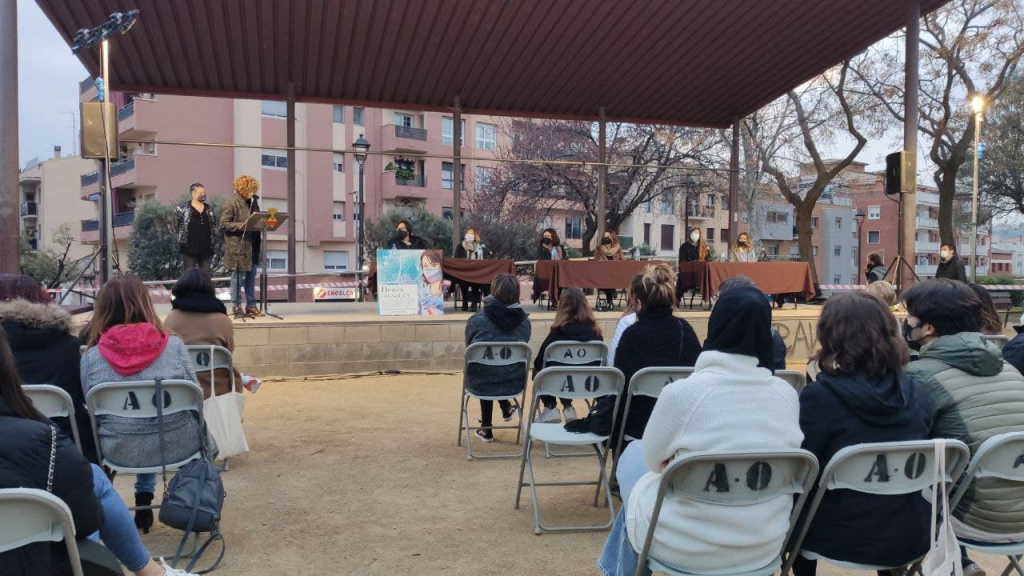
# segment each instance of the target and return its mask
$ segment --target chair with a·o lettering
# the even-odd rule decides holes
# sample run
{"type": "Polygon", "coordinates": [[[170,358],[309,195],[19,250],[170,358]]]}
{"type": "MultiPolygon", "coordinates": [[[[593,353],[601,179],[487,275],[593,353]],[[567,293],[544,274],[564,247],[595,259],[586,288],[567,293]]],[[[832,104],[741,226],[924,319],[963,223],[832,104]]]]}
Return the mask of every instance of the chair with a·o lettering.
{"type": "Polygon", "coordinates": [[[82,445],[77,424],[75,407],[72,399],[66,391],[56,386],[47,384],[22,385],[22,389],[31,400],[36,409],[48,418],[66,417],[69,421],[74,443],[82,453],[82,445]]]}
{"type": "MultiPolygon", "coordinates": [[[[545,349],[543,360],[543,368],[558,366],[605,366],[608,355],[608,346],[601,340],[584,341],[561,340],[550,343],[545,349]]],[[[555,453],[546,445],[545,451],[546,457],[562,457],[591,456],[590,452],[555,453]]],[[[587,401],[588,407],[592,404],[587,401]]]]}
{"type": "Polygon", "coordinates": [[[528,344],[520,342],[476,342],[466,348],[464,359],[463,384],[459,426],[458,443],[461,447],[461,441],[464,433],[467,444],[467,460],[471,460],[475,457],[493,459],[500,458],[509,459],[517,457],[519,453],[487,455],[473,453],[471,440],[468,407],[471,398],[494,401],[510,400],[519,406],[517,425],[491,426],[490,430],[501,429],[517,429],[516,444],[519,443],[522,429],[523,407],[525,403],[526,386],[532,350],[528,344]],[[471,366],[477,365],[490,368],[516,366],[521,366],[521,376],[518,380],[518,387],[514,393],[501,395],[485,395],[478,390],[474,391],[470,379],[471,366]]]}
{"type": "Polygon", "coordinates": [[[613,462],[611,478],[615,478],[617,468],[618,458],[621,454],[624,441],[631,441],[636,439],[627,435],[625,431],[629,416],[629,412],[634,396],[644,396],[657,399],[664,387],[675,381],[685,379],[693,374],[694,367],[647,367],[636,372],[631,379],[625,397],[625,404],[620,427],[622,431],[619,435],[612,457],[613,462]]]}

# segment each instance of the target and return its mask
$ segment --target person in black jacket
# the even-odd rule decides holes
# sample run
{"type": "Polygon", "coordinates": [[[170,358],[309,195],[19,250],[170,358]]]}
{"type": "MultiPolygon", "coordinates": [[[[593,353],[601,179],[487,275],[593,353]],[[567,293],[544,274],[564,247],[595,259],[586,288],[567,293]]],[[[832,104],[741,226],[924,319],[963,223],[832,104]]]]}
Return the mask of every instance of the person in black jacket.
{"type": "MultiPolygon", "coordinates": [[[[902,372],[909,360],[909,351],[896,318],[878,298],[860,292],[835,295],[826,302],[818,322],[817,335],[821,348],[813,358],[822,371],[800,394],[800,422],[804,437],[803,448],[813,453],[820,463],[819,477],[832,457],[841,449],[856,444],[876,442],[925,440],[930,438],[932,415],[927,390],[902,372]]],[[[885,496],[872,495],[843,490],[831,490],[824,496],[801,548],[834,560],[886,566],[903,566],[924,555],[929,550],[930,505],[919,493],[885,496]]],[[[814,576],[817,561],[799,556],[793,567],[794,576],[814,576]]]]}
{"type": "MultiPolygon", "coordinates": [[[[689,238],[680,245],[679,252],[679,263],[700,261],[699,262],[707,261],[708,257],[708,249],[700,229],[701,228],[695,227],[690,230],[689,238]]],[[[687,275],[684,281],[684,274],[679,274],[676,283],[676,297],[678,306],[678,300],[682,299],[686,291],[697,288],[691,275],[687,275]]]]}
{"type": "MultiPolygon", "coordinates": [[[[674,317],[672,308],[675,298],[671,269],[665,263],[654,266],[648,266],[643,276],[642,285],[638,285],[634,293],[637,311],[637,321],[624,331],[615,353],[614,367],[622,372],[628,384],[635,373],[644,368],[670,366],[693,367],[702,350],[700,342],[694,330],[686,320],[674,317]]],[[[654,407],[656,399],[644,396],[635,396],[632,400],[625,433],[634,438],[642,438],[648,420],[654,407]]],[[[619,403],[619,413],[616,421],[620,423],[625,412],[625,401],[619,403]]],[[[613,430],[613,447],[617,441],[618,430],[613,430]]]]}
{"type": "MultiPolygon", "coordinates": [[[[476,229],[471,227],[466,230],[463,241],[458,244],[454,251],[454,258],[463,259],[484,259],[484,246],[481,242],[480,236],[476,229]]],[[[457,281],[457,285],[462,295],[461,311],[469,311],[476,312],[483,296],[489,294],[488,286],[461,281],[457,281]]]]}
{"type": "MultiPolygon", "coordinates": [[[[786,369],[786,363],[787,347],[783,338],[776,327],[772,325],[771,332],[773,343],[773,357],[774,365],[772,368],[773,371],[786,369]]],[[[722,281],[719,286],[719,296],[729,289],[740,287],[751,287],[757,289],[756,283],[746,276],[734,276],[722,281]]]]}
{"type": "MultiPolygon", "coordinates": [[[[556,361],[544,362],[544,354],[550,344],[557,341],[577,341],[581,342],[601,340],[602,336],[600,328],[585,296],[579,288],[568,288],[561,292],[557,311],[549,333],[536,353],[532,377],[536,378],[537,373],[545,367],[565,365],[556,361]]],[[[563,413],[559,414],[555,396],[542,395],[538,399],[545,405],[536,421],[543,423],[561,423],[563,414],[567,423],[579,419],[570,399],[561,399],[563,413]]]]}
{"type": "Polygon", "coordinates": [[[1018,334],[1003,347],[1002,352],[1004,361],[1010,364],[1024,375],[1024,325],[1019,326],[1015,326],[1014,329],[1018,334]]]}
{"type": "Polygon", "coordinates": [[[946,278],[967,283],[968,281],[964,265],[960,260],[956,252],[955,247],[947,244],[940,245],[940,262],[937,267],[935,278],[946,278]]]}
{"type": "MultiPolygon", "coordinates": [[[[53,304],[49,296],[35,279],[26,275],[2,274],[0,278],[0,322],[12,348],[18,372],[23,382],[30,384],[49,384],[57,386],[68,393],[74,405],[77,426],[84,456],[89,462],[98,463],[96,451],[80,379],[80,340],[71,334],[71,316],[63,309],[53,304]]],[[[66,417],[53,420],[68,437],[72,437],[71,423],[66,417]]]]}
{"type": "Polygon", "coordinates": [[[566,257],[564,248],[556,231],[552,228],[548,228],[543,231],[541,240],[538,246],[537,256],[537,260],[564,260],[566,257]]]}
{"type": "Polygon", "coordinates": [[[388,240],[387,247],[398,249],[410,249],[423,250],[428,249],[428,245],[421,237],[413,235],[413,229],[410,223],[406,220],[400,220],[396,226],[396,233],[392,238],[388,240]]]}
{"type": "Polygon", "coordinates": [[[885,280],[887,272],[887,268],[883,263],[881,257],[878,253],[871,253],[868,257],[868,262],[866,270],[866,276],[868,284],[885,280]]]}

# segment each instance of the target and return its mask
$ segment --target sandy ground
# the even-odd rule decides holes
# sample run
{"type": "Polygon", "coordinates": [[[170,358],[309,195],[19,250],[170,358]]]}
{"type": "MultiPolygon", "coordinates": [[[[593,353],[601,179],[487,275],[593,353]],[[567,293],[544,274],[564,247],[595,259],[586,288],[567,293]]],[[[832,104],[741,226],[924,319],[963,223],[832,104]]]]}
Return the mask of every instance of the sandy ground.
{"type": "MultiPolygon", "coordinates": [[[[533,534],[530,492],[524,491],[522,509],[513,509],[520,460],[469,461],[455,444],[461,379],[460,374],[406,375],[267,382],[248,402],[244,424],[252,452],[230,460],[230,469],[223,476],[227,492],[223,522],[228,554],[215,574],[226,575],[524,574],[593,575],[606,533],[533,534]]],[[[592,487],[548,487],[541,492],[541,509],[547,521],[571,523],[601,522],[603,509],[592,507],[592,487]]],[[[541,447],[535,459],[538,478],[596,477],[594,458],[543,459],[541,447]]],[[[173,550],[181,533],[159,525],[142,539],[156,556],[173,550]]],[[[474,444],[489,452],[516,450],[513,431],[499,431],[493,445],[474,444]]],[[[991,576],[998,576],[1006,563],[995,557],[977,556],[991,576]]],[[[133,478],[118,477],[115,484],[126,501],[131,497],[133,478]]],[[[853,572],[824,566],[819,573],[828,575],[853,572]]],[[[479,407],[471,407],[471,417],[476,419],[479,407]]]]}

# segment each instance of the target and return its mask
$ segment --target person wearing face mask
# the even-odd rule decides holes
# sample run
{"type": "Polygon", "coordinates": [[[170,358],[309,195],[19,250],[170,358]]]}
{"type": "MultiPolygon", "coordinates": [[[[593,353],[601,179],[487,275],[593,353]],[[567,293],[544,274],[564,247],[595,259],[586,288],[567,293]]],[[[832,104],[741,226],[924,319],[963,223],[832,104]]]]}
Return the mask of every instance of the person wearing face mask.
{"type": "MultiPolygon", "coordinates": [[[[679,247],[679,262],[703,262],[708,260],[708,248],[704,240],[700,229],[695,227],[690,230],[689,238],[679,247]]],[[[682,273],[677,276],[676,291],[677,299],[681,299],[688,290],[696,289],[697,287],[692,280],[692,276],[687,273],[685,281],[682,273]]],[[[675,305],[679,306],[678,300],[675,305]]]]}
{"type": "MultiPolygon", "coordinates": [[[[602,238],[600,245],[594,253],[595,260],[605,260],[609,261],[616,260],[620,261],[624,259],[624,254],[617,236],[613,231],[605,231],[602,238]]],[[[615,289],[607,289],[603,291],[606,299],[606,308],[611,309],[614,305],[615,289]]]]}
{"type": "MultiPolygon", "coordinates": [[[[467,228],[463,241],[455,248],[454,257],[464,259],[483,259],[484,253],[480,237],[475,228],[467,228]]],[[[462,311],[468,311],[477,312],[481,299],[481,285],[473,284],[466,282],[459,282],[458,285],[463,297],[461,307],[462,311]]]]}
{"type": "Polygon", "coordinates": [[[541,240],[538,247],[537,260],[565,260],[565,252],[557,232],[552,228],[548,228],[543,231],[541,240]]]}
{"type": "Polygon", "coordinates": [[[735,245],[730,252],[730,261],[735,262],[757,262],[754,250],[753,243],[746,232],[741,232],[738,237],[735,245]]]}
{"type": "Polygon", "coordinates": [[[413,229],[410,223],[406,220],[400,220],[396,226],[396,233],[388,242],[388,246],[394,249],[427,249],[428,247],[422,238],[413,234],[413,229]]]}
{"type": "Polygon", "coordinates": [[[179,250],[183,256],[185,269],[197,267],[208,273],[214,252],[215,241],[218,231],[216,215],[208,203],[204,186],[197,182],[189,186],[190,199],[176,207],[174,212],[175,234],[179,246],[179,250]]]}
{"type": "Polygon", "coordinates": [[[418,293],[419,297],[419,315],[438,315],[443,314],[444,298],[442,264],[442,256],[439,250],[425,250],[420,257],[420,264],[421,274],[418,293]]]}
{"type": "MultiPolygon", "coordinates": [[[[982,338],[982,302],[967,284],[943,278],[918,283],[904,295],[908,315],[904,322],[903,333],[910,346],[920,350],[920,358],[907,365],[906,374],[928,390],[933,418],[930,436],[934,438],[953,438],[965,442],[973,454],[985,440],[999,434],[1024,430],[1024,376],[1004,360],[1000,348],[982,338]]],[[[968,540],[1017,542],[1024,533],[1024,512],[1015,483],[996,477],[976,479],[954,511],[953,524],[958,538],[968,540]]],[[[963,575],[968,576],[983,576],[985,571],[967,557],[966,550],[962,548],[963,575]]]]}
{"type": "Polygon", "coordinates": [[[255,274],[259,264],[261,238],[259,232],[245,232],[245,226],[251,214],[259,212],[258,198],[255,194],[259,189],[259,184],[252,176],[242,175],[234,180],[235,194],[225,204],[219,223],[225,232],[223,265],[231,274],[231,293],[234,317],[253,316],[259,313],[258,301],[255,294],[255,274]],[[246,309],[242,308],[241,292],[244,285],[246,296],[246,309]]]}
{"type": "Polygon", "coordinates": [[[935,278],[945,278],[962,282],[967,283],[968,281],[964,265],[960,260],[953,246],[946,244],[942,244],[940,248],[940,262],[937,267],[935,278]]]}

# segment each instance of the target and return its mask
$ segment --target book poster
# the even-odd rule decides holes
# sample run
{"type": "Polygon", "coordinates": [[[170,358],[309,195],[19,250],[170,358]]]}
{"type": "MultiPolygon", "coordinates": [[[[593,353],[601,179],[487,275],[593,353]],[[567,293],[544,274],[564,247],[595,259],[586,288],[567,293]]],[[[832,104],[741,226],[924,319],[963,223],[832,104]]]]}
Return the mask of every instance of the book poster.
{"type": "Polygon", "coordinates": [[[383,316],[420,315],[442,315],[444,307],[444,293],[442,263],[442,254],[440,250],[388,250],[382,249],[377,251],[378,313],[383,316]]]}

